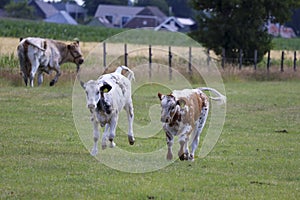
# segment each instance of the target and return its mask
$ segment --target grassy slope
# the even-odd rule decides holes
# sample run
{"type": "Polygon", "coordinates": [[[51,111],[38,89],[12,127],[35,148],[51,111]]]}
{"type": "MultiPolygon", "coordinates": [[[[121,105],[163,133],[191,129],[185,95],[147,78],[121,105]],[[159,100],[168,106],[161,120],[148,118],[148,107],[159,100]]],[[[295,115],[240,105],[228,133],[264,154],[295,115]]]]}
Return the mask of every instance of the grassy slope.
{"type": "MultiPolygon", "coordinates": [[[[0,160],[0,198],[27,199],[176,199],[299,199],[300,182],[299,169],[300,136],[299,131],[299,109],[300,105],[299,96],[300,82],[235,82],[226,84],[226,89],[228,101],[226,122],[223,132],[214,150],[205,159],[198,159],[193,163],[177,161],[173,164],[159,171],[143,174],[132,174],[116,171],[105,166],[90,156],[80,140],[73,123],[71,102],[72,88],[71,84],[60,82],[54,87],[43,86],[34,88],[14,87],[0,79],[0,160]],[[275,131],[286,129],[289,133],[279,133],[275,131]]],[[[137,120],[143,118],[142,113],[136,113],[137,120]]],[[[163,144],[165,137],[161,137],[163,144]]],[[[139,142],[137,137],[137,146],[139,142]]]]}

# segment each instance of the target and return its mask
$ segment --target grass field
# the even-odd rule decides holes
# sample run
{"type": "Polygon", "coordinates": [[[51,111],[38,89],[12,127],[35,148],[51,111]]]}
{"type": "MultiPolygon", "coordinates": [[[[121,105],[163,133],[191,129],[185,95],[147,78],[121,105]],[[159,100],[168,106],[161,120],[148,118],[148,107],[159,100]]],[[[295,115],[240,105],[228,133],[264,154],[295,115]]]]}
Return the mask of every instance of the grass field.
{"type": "MultiPolygon", "coordinates": [[[[197,159],[193,162],[176,161],[172,164],[158,171],[140,174],[126,173],[109,168],[92,157],[82,143],[74,126],[72,115],[72,80],[60,80],[55,87],[48,87],[46,82],[42,87],[26,88],[22,85],[16,86],[1,76],[0,87],[0,199],[300,199],[300,136],[299,131],[300,123],[300,81],[271,81],[267,82],[243,81],[229,81],[225,83],[227,98],[227,112],[225,126],[216,146],[210,154],[203,159],[197,159]]],[[[136,138],[136,148],[147,147],[158,144],[165,144],[164,133],[147,140],[136,138]]],[[[116,141],[118,145],[128,145],[122,142],[126,135],[117,133],[116,141]]],[[[135,111],[136,119],[142,121],[146,118],[143,113],[135,111]]],[[[136,110],[142,108],[139,98],[134,98],[134,105],[137,105],[136,110]]],[[[153,101],[155,97],[144,95],[143,100],[149,99],[153,101]]]]}

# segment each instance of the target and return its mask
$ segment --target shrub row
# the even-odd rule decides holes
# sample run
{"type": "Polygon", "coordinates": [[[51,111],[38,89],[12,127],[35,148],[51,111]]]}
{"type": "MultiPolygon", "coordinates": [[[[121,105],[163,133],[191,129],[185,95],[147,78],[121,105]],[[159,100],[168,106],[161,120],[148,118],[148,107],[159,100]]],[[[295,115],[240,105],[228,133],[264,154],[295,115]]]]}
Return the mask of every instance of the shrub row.
{"type": "Polygon", "coordinates": [[[123,29],[116,29],[79,25],[71,25],[48,23],[40,21],[19,20],[13,19],[0,19],[0,36],[3,37],[17,37],[15,38],[32,36],[33,37],[45,37],[54,39],[65,40],[73,40],[74,38],[78,38],[82,41],[89,42],[100,42],[111,36],[121,32],[123,29]]]}

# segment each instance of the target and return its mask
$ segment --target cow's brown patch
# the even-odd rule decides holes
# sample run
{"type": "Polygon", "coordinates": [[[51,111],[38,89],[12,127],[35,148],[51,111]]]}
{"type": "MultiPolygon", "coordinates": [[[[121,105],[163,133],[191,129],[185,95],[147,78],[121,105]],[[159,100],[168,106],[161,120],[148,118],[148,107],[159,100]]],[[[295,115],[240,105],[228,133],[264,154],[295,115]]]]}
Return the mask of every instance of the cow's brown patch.
{"type": "Polygon", "coordinates": [[[201,113],[202,104],[202,100],[200,98],[196,93],[192,93],[189,97],[189,99],[185,97],[181,97],[180,99],[183,99],[186,103],[186,107],[189,109],[187,109],[185,114],[182,119],[184,124],[189,124],[193,127],[194,127],[194,123],[199,117],[201,113]]]}

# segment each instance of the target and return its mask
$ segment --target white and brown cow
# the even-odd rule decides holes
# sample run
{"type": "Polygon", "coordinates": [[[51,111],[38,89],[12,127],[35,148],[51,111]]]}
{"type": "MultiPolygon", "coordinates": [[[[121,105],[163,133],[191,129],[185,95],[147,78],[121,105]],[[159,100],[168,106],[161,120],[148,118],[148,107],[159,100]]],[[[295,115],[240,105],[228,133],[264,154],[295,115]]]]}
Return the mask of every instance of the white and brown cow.
{"type": "Polygon", "coordinates": [[[163,124],[163,128],[166,134],[167,145],[168,147],[167,159],[170,160],[173,158],[172,147],[174,140],[174,135],[179,137],[180,150],[179,148],[178,155],[181,160],[194,160],[194,155],[199,143],[199,138],[206,121],[208,115],[209,109],[209,99],[203,91],[210,91],[214,93],[218,97],[211,97],[211,99],[218,101],[225,102],[227,98],[216,90],[212,88],[202,87],[204,88],[190,89],[178,90],[174,90],[171,94],[165,95],[158,93],[159,98],[161,103],[161,121],[163,124]],[[190,154],[189,152],[188,143],[189,139],[192,139],[191,147],[192,149],[190,154]],[[189,137],[193,136],[193,138],[189,137]]]}
{"type": "Polygon", "coordinates": [[[57,82],[59,77],[61,74],[60,65],[67,62],[75,63],[77,66],[77,72],[79,71],[79,67],[84,61],[84,59],[80,49],[79,42],[78,40],[69,44],[54,40],[35,37],[30,37],[22,39],[21,37],[17,50],[20,64],[20,68],[24,81],[27,87],[29,78],[31,88],[33,86],[34,78],[36,73],[38,73],[38,86],[43,82],[43,72],[48,74],[54,70],[56,74],[54,78],[50,83],[50,86],[52,86],[57,82]]]}
{"type": "Polygon", "coordinates": [[[103,75],[98,78],[98,80],[89,80],[87,83],[81,82],[81,85],[84,89],[86,93],[87,106],[91,113],[91,119],[93,126],[94,142],[94,146],[91,152],[91,155],[95,156],[98,151],[97,145],[100,134],[98,128],[100,123],[101,127],[106,127],[102,136],[102,149],[105,149],[107,146],[107,138],[110,142],[110,148],[115,146],[114,140],[119,114],[124,107],[127,114],[128,122],[128,138],[130,145],[133,145],[135,141],[133,131],[133,124],[134,116],[132,100],[131,95],[131,80],[134,79],[134,73],[128,68],[124,66],[119,66],[115,72],[103,75]],[[123,70],[127,71],[127,77],[121,74],[123,70]]]}

